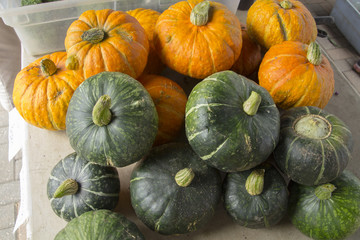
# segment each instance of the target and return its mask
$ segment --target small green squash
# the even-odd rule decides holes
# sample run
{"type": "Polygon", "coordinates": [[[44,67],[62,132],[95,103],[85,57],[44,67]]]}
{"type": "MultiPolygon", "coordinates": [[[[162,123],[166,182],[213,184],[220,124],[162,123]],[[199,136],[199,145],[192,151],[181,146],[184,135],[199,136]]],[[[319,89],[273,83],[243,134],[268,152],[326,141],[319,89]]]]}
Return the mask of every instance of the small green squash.
{"type": "Polygon", "coordinates": [[[194,151],[208,164],[222,171],[227,172],[242,171],[250,169],[265,161],[274,150],[279,139],[280,123],[280,114],[270,95],[265,89],[243,76],[239,75],[232,71],[222,71],[214,74],[204,79],[194,87],[190,94],[186,105],[185,116],[185,125],[186,135],[189,142],[194,151]]]}
{"type": "Polygon", "coordinates": [[[346,169],[341,175],[332,182],[316,186],[307,186],[292,182],[290,183],[289,211],[289,215],[292,222],[296,228],[306,235],[314,239],[324,240],[329,239],[334,240],[346,238],[356,231],[360,226],[360,180],[353,174],[346,169]]]}
{"type": "Polygon", "coordinates": [[[331,181],[338,177],[346,167],[350,159],[352,158],[351,153],[353,145],[352,134],[348,126],[336,116],[325,111],[317,107],[310,106],[308,107],[299,107],[290,109],[284,112],[281,117],[281,123],[280,140],[274,152],[274,159],[279,167],[289,178],[298,183],[309,186],[323,184],[331,181]]]}
{"type": "Polygon", "coordinates": [[[136,225],[125,217],[119,213],[108,210],[98,210],[94,211],[87,212],[76,218],[72,220],[55,236],[55,240],[144,240],[145,238],[136,225]]]}
{"type": "Polygon", "coordinates": [[[155,106],[150,95],[142,85],[135,79],[125,74],[118,72],[102,72],[87,79],[78,87],[74,93],[69,105],[66,118],[66,133],[74,150],[87,160],[102,165],[109,165],[117,167],[124,167],[139,160],[150,151],[157,133],[158,127],[158,118],[155,106]]]}
{"type": "Polygon", "coordinates": [[[119,200],[120,188],[120,182],[118,173],[115,167],[103,166],[89,162],[80,157],[75,152],[67,156],[56,164],[52,170],[47,185],[47,194],[54,212],[60,217],[67,221],[79,216],[86,212],[99,209],[115,209],[119,200]]]}
{"type": "Polygon", "coordinates": [[[270,227],[278,223],[285,215],[287,211],[288,199],[288,194],[287,185],[284,179],[278,171],[274,167],[267,163],[246,171],[230,173],[227,174],[224,183],[224,202],[225,208],[230,217],[237,223],[248,228],[259,228],[270,227]]]}
{"type": "Polygon", "coordinates": [[[185,234],[197,230],[206,224],[213,216],[217,205],[221,197],[221,177],[219,171],[209,166],[202,161],[191,148],[188,144],[182,143],[169,143],[153,148],[149,155],[142,161],[137,164],[132,173],[130,183],[130,189],[131,203],[138,218],[152,230],[165,235],[185,234]]]}

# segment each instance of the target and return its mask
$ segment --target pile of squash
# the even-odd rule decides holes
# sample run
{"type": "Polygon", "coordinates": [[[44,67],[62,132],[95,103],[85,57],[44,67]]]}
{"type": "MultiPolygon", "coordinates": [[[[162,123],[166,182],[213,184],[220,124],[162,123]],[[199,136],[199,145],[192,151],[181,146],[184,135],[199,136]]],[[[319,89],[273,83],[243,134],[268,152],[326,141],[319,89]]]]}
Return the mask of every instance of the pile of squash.
{"type": "Polygon", "coordinates": [[[137,162],[131,176],[130,185],[131,203],[137,217],[152,230],[165,235],[187,234],[201,228],[213,217],[217,204],[222,200],[228,215],[237,223],[248,228],[261,228],[276,225],[287,213],[295,227],[313,239],[342,239],[356,231],[360,225],[360,180],[345,168],[350,160],[353,145],[351,132],[344,122],[336,116],[323,110],[334,93],[334,78],[330,63],[322,54],[316,41],[317,29],[313,17],[301,2],[294,0],[257,0],[249,9],[245,27],[225,5],[214,1],[190,0],[177,2],[161,13],[151,9],[136,9],[125,12],[108,9],[86,11],[69,27],[65,40],[66,52],[56,52],[42,57],[20,71],[16,77],[13,94],[14,104],[23,118],[32,125],[49,130],[65,130],[74,152],[60,161],[51,172],[47,188],[49,200],[55,213],[69,223],[55,239],[111,239],[145,239],[138,227],[123,216],[113,211],[119,199],[120,183],[116,167],[124,167],[137,162]],[[194,82],[191,92],[187,95],[180,83],[170,79],[162,74],[168,68],[194,82]],[[183,130],[186,137],[185,143],[179,140],[183,130]]]}

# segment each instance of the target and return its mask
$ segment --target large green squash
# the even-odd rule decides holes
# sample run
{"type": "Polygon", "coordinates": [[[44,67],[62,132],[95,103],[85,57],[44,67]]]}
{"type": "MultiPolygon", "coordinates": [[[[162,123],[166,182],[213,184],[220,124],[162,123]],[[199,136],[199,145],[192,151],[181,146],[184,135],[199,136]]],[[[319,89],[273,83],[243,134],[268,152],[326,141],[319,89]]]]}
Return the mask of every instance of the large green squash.
{"type": "Polygon", "coordinates": [[[135,79],[125,74],[118,72],[102,72],[87,79],[76,89],[69,104],[66,119],[66,131],[71,145],[75,151],[89,161],[104,165],[109,165],[117,167],[121,167],[126,166],[139,160],[150,151],[157,133],[158,125],[158,118],[155,106],[151,97],[144,87],[135,79]]]}
{"type": "Polygon", "coordinates": [[[360,226],[360,180],[348,170],[345,170],[339,177],[332,182],[316,186],[307,186],[292,182],[290,185],[289,210],[289,215],[292,222],[296,228],[306,235],[314,239],[324,240],[331,239],[331,240],[344,239],[356,231],[360,226]]]}
{"type": "Polygon", "coordinates": [[[56,235],[55,240],[144,240],[145,238],[136,225],[125,217],[119,213],[113,212],[109,210],[97,210],[93,211],[87,212],[76,218],[72,220],[56,235]]]}
{"type": "Polygon", "coordinates": [[[351,132],[344,122],[336,116],[325,111],[317,107],[299,107],[286,110],[281,117],[281,129],[279,142],[274,152],[274,157],[276,162],[280,169],[294,181],[301,184],[310,186],[329,182],[339,176],[346,167],[351,157],[351,153],[353,144],[351,132]]]}
{"type": "Polygon", "coordinates": [[[67,156],[56,164],[52,170],[47,185],[47,194],[54,212],[60,217],[68,221],[88,211],[100,209],[115,209],[119,199],[120,189],[120,182],[118,173],[115,167],[103,166],[89,162],[80,157],[75,152],[67,156]]]}
{"type": "Polygon", "coordinates": [[[202,161],[191,148],[188,144],[178,143],[170,143],[154,148],[146,158],[137,164],[132,173],[130,183],[130,189],[131,203],[138,218],[151,229],[164,235],[183,234],[197,230],[206,224],[214,214],[217,205],[221,197],[221,177],[219,171],[209,166],[202,161]]]}
{"type": "Polygon", "coordinates": [[[185,125],[187,138],[191,146],[198,155],[208,164],[222,171],[229,172],[248,170],[258,165],[267,159],[274,150],[279,138],[280,124],[280,115],[269,93],[263,88],[252,81],[232,71],[222,71],[214,74],[206,78],[194,87],[189,96],[186,106],[185,125]]]}
{"type": "Polygon", "coordinates": [[[287,185],[284,179],[278,171],[272,166],[266,163],[250,170],[240,172],[228,173],[226,176],[224,183],[224,203],[226,211],[234,221],[242,226],[250,228],[261,228],[273,226],[279,222],[285,215],[287,211],[288,199],[288,194],[287,185]]]}

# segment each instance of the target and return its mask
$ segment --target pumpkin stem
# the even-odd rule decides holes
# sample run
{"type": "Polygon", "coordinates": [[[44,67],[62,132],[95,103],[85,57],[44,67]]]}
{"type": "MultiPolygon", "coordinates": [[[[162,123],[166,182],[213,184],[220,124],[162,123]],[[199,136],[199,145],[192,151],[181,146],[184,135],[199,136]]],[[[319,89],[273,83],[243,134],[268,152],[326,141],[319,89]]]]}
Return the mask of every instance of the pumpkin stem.
{"type": "Polygon", "coordinates": [[[248,193],[253,196],[261,194],[263,190],[264,182],[264,177],[265,169],[254,169],[247,178],[245,183],[245,187],[248,193]]]}
{"type": "Polygon", "coordinates": [[[243,108],[245,112],[246,113],[251,116],[255,115],[257,112],[260,105],[262,99],[260,95],[257,92],[253,91],[252,91],[249,98],[243,103],[243,108]]]}
{"type": "Polygon", "coordinates": [[[331,198],[332,193],[336,188],[333,184],[329,183],[318,186],[318,187],[315,188],[315,195],[321,200],[326,200],[331,198]]]}
{"type": "Polygon", "coordinates": [[[284,9],[290,9],[294,6],[293,5],[289,0],[284,0],[280,2],[280,6],[284,9]]]}
{"type": "Polygon", "coordinates": [[[53,196],[55,198],[60,198],[66,195],[72,195],[77,193],[79,186],[79,184],[75,181],[77,180],[71,179],[66,179],[66,180],[62,182],[62,183],[56,190],[53,196]]]}
{"type": "Polygon", "coordinates": [[[309,44],[307,52],[307,58],[309,62],[315,65],[320,65],[322,61],[322,56],[319,45],[315,42],[313,42],[309,44]]]}
{"type": "Polygon", "coordinates": [[[328,137],[331,133],[332,129],[331,125],[328,120],[322,117],[322,116],[310,114],[302,117],[296,120],[294,125],[294,129],[296,133],[302,136],[312,139],[324,139],[328,137]]]}
{"type": "Polygon", "coordinates": [[[178,171],[175,176],[175,180],[178,185],[182,187],[187,187],[192,181],[195,175],[192,169],[190,168],[185,168],[178,171]]]}
{"type": "Polygon", "coordinates": [[[208,1],[203,1],[199,3],[192,9],[190,16],[190,19],[191,23],[197,26],[202,26],[207,24],[209,15],[210,6],[210,2],[208,1]]]}
{"type": "Polygon", "coordinates": [[[51,76],[57,72],[57,67],[53,61],[47,58],[43,58],[40,63],[40,67],[42,72],[46,77],[51,76]]]}
{"type": "Polygon", "coordinates": [[[70,70],[75,70],[79,68],[79,62],[76,56],[74,55],[70,55],[72,56],[68,56],[65,63],[66,68],[70,70]]]}
{"type": "Polygon", "coordinates": [[[100,97],[94,107],[92,113],[92,118],[94,123],[98,126],[102,126],[107,125],[110,123],[112,116],[110,109],[111,101],[111,100],[110,96],[106,95],[104,95],[100,97]]]}
{"type": "Polygon", "coordinates": [[[81,35],[81,39],[84,41],[88,41],[93,44],[99,43],[100,42],[104,39],[105,35],[105,32],[101,29],[97,28],[93,28],[86,31],[81,35]]]}

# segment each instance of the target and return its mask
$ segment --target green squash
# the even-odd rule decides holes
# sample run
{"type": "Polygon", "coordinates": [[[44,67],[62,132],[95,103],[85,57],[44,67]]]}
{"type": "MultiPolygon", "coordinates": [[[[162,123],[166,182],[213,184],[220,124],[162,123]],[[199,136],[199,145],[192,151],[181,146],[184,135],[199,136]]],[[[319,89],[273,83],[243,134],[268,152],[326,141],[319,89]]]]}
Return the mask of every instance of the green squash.
{"type": "Polygon", "coordinates": [[[103,166],[89,162],[80,157],[75,152],[67,156],[56,164],[52,170],[47,185],[47,194],[54,212],[60,217],[67,221],[79,216],[86,212],[99,209],[115,209],[119,200],[120,188],[120,180],[116,168],[108,166],[103,166]]]}
{"type": "Polygon", "coordinates": [[[284,217],[287,212],[288,200],[288,194],[287,185],[284,179],[278,171],[269,164],[261,164],[260,166],[246,171],[232,173],[228,173],[226,176],[223,189],[224,193],[224,205],[227,212],[234,221],[240,225],[250,228],[259,228],[270,227],[276,224],[284,217]]]}
{"type": "Polygon", "coordinates": [[[109,165],[117,167],[123,167],[131,164],[139,160],[150,151],[157,133],[158,125],[158,118],[155,106],[150,95],[142,85],[135,79],[125,74],[118,72],[102,72],[87,79],[76,89],[70,101],[66,117],[66,133],[74,150],[83,157],[89,161],[97,163],[101,165],[109,165]]]}
{"type": "Polygon", "coordinates": [[[146,158],[137,164],[132,173],[130,183],[130,189],[131,203],[138,218],[152,230],[164,235],[185,234],[197,230],[206,224],[213,216],[217,205],[221,197],[221,177],[219,171],[207,165],[196,155],[188,144],[178,143],[171,143],[155,147],[146,158]]]}
{"type": "Polygon", "coordinates": [[[290,184],[289,211],[290,218],[295,227],[299,229],[304,234],[314,239],[324,240],[329,239],[334,240],[346,238],[356,231],[360,226],[360,180],[347,169],[341,175],[332,182],[316,186],[306,186],[293,182],[290,184]]]}
{"type": "Polygon", "coordinates": [[[93,211],[87,212],[76,218],[72,220],[55,236],[55,240],[144,240],[145,238],[136,225],[125,217],[119,213],[113,212],[109,210],[97,210],[93,211]]]}
{"type": "Polygon", "coordinates": [[[327,112],[317,107],[297,107],[285,111],[281,116],[281,123],[280,140],[274,152],[274,159],[279,167],[289,178],[298,183],[310,186],[330,182],[339,176],[346,167],[351,157],[351,153],[353,144],[351,132],[344,122],[334,115],[327,112]]]}
{"type": "Polygon", "coordinates": [[[206,78],[194,87],[189,96],[186,106],[185,125],[186,135],[189,142],[194,151],[208,164],[224,172],[231,172],[248,170],[258,165],[266,160],[274,150],[279,138],[280,124],[280,114],[271,96],[265,89],[254,82],[232,71],[222,71],[214,74],[206,78]]]}

